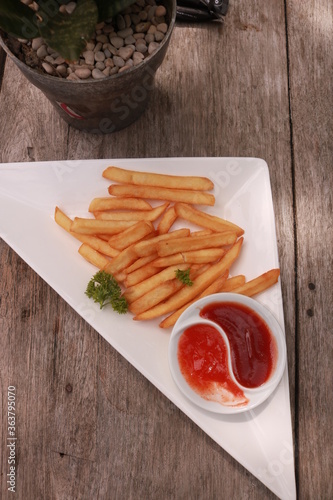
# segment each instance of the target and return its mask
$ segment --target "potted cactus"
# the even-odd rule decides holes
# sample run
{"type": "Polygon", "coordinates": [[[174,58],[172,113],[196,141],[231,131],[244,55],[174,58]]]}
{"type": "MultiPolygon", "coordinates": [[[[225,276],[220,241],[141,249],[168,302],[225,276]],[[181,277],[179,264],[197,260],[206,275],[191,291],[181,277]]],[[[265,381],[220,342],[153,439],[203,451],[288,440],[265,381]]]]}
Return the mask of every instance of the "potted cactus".
{"type": "Polygon", "coordinates": [[[26,77],[44,93],[64,119],[76,128],[95,133],[110,133],[127,126],[139,117],[145,109],[154,85],[155,72],[163,61],[168,46],[176,15],[176,0],[78,0],[74,2],[66,0],[0,0],[0,44],[26,77]]]}

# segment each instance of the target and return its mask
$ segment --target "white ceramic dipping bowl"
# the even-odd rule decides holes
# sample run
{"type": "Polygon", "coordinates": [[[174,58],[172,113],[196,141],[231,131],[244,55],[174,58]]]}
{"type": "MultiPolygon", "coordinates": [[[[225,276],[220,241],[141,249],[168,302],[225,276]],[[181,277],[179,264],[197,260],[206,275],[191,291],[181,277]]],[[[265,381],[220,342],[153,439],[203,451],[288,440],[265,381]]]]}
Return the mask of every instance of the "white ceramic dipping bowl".
{"type": "Polygon", "coordinates": [[[256,300],[240,294],[228,293],[218,293],[200,299],[188,307],[179,318],[173,328],[170,339],[168,355],[169,357],[169,364],[172,376],[180,391],[191,401],[203,409],[217,413],[228,414],[240,413],[254,408],[261,404],[273,393],[280,381],[284,372],[286,364],[286,346],[284,333],[279,323],[270,311],[256,300]],[[277,359],[272,373],[267,381],[259,387],[255,388],[247,388],[242,386],[234,377],[231,367],[230,346],[226,335],[219,325],[212,321],[201,317],[199,312],[210,303],[229,302],[243,305],[251,309],[264,320],[276,342],[277,350],[277,359]],[[188,384],[181,372],[178,361],[178,343],[182,334],[189,326],[200,324],[209,324],[219,331],[224,340],[227,345],[228,351],[228,359],[229,371],[232,379],[243,391],[249,402],[244,406],[226,406],[218,402],[206,400],[193,390],[188,384]]]}

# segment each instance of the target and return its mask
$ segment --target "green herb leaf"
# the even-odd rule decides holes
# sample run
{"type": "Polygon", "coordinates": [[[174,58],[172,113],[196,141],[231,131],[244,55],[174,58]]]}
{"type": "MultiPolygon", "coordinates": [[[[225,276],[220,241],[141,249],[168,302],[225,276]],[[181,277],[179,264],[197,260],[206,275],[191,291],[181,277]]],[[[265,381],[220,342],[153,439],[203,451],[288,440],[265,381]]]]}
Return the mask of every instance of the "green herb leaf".
{"type": "Polygon", "coordinates": [[[58,12],[51,16],[44,12],[42,8],[37,12],[41,20],[39,24],[39,30],[46,43],[61,55],[68,61],[74,61],[78,59],[80,54],[85,47],[94,32],[98,17],[98,11],[97,6],[94,0],[78,0],[75,10],[70,14],[65,14],[58,12]]]}
{"type": "Polygon", "coordinates": [[[88,297],[93,299],[95,303],[99,303],[101,309],[108,304],[112,305],[113,310],[121,314],[128,312],[128,304],[126,300],[122,295],[121,289],[118,283],[114,277],[104,271],[99,271],[93,276],[89,282],[85,293],[88,297]]]}
{"type": "Polygon", "coordinates": [[[178,279],[184,284],[188,286],[192,286],[193,285],[193,281],[190,278],[190,268],[186,269],[188,270],[182,270],[178,269],[175,271],[176,275],[177,280],[178,279]]]}

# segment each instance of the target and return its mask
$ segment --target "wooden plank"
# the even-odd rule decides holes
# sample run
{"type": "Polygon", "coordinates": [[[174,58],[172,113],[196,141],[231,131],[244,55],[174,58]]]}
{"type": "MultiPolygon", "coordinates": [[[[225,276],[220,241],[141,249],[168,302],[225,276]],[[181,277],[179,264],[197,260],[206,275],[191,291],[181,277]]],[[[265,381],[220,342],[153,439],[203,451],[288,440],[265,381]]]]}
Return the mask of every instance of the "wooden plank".
{"type": "Polygon", "coordinates": [[[331,111],[333,107],[332,83],[333,79],[333,55],[332,50],[333,6],[330,0],[319,2],[307,0],[300,2],[287,1],[287,12],[290,64],[291,109],[292,113],[295,177],[297,244],[297,299],[298,349],[297,372],[298,406],[299,412],[297,424],[298,447],[297,451],[299,498],[333,498],[330,456],[332,448],[333,423],[332,419],[333,407],[331,382],[332,358],[331,332],[332,328],[332,283],[333,279],[331,250],[333,242],[332,225],[333,212],[332,207],[333,175],[332,165],[333,151],[332,133],[333,119],[331,111]]]}
{"type": "Polygon", "coordinates": [[[0,120],[0,135],[1,139],[0,156],[0,162],[29,161],[63,160],[67,155],[67,136],[68,126],[58,115],[43,93],[28,81],[9,58],[7,58],[0,96],[0,116],[6,118],[0,120]]]}
{"type": "MultiPolygon", "coordinates": [[[[96,394],[97,334],[40,278],[1,240],[0,251],[0,265],[4,287],[1,298],[0,321],[2,344],[0,352],[2,406],[2,415],[6,418],[7,386],[16,386],[17,473],[16,492],[20,498],[49,498],[49,483],[53,473],[58,477],[54,462],[54,454],[74,457],[86,471],[87,463],[96,460],[96,394]]],[[[2,447],[3,470],[7,470],[8,449],[2,447]]],[[[4,417],[2,429],[3,442],[5,443],[7,423],[4,417]]],[[[6,498],[6,481],[1,482],[1,497],[6,498]]]]}

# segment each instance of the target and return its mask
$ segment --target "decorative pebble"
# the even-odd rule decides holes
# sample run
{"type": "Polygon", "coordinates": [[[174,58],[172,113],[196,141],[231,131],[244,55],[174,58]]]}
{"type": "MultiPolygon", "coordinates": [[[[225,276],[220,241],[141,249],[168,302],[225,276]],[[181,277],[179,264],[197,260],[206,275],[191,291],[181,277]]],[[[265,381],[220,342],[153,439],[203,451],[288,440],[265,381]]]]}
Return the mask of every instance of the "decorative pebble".
{"type": "Polygon", "coordinates": [[[131,28],[127,28],[120,30],[117,32],[117,36],[122,38],[125,39],[129,36],[133,34],[133,29],[131,28]]]}
{"type": "Polygon", "coordinates": [[[119,67],[123,67],[125,64],[125,63],[124,59],[119,56],[114,56],[113,59],[115,65],[119,67]]]}
{"type": "Polygon", "coordinates": [[[93,65],[95,61],[95,55],[93,51],[92,50],[88,50],[90,51],[87,51],[82,54],[85,60],[86,64],[93,65]]]}
{"type": "Polygon", "coordinates": [[[166,33],[168,29],[168,25],[165,23],[161,23],[157,25],[157,30],[165,34],[166,33]]]}
{"type": "Polygon", "coordinates": [[[93,50],[95,53],[101,50],[103,46],[102,42],[97,42],[97,43],[94,48],[93,50]]]}
{"type": "Polygon", "coordinates": [[[104,61],[106,57],[105,56],[104,52],[100,51],[97,51],[94,55],[95,61],[97,62],[104,61]]]}
{"type": "Polygon", "coordinates": [[[135,29],[137,33],[143,33],[147,32],[151,24],[150,22],[141,22],[136,25],[135,29]]]}
{"type": "Polygon", "coordinates": [[[40,46],[36,52],[39,59],[43,59],[48,55],[47,46],[43,44],[43,45],[40,46]]]}
{"type": "Polygon", "coordinates": [[[143,54],[147,52],[148,50],[147,46],[145,44],[141,43],[140,43],[136,46],[136,50],[141,53],[143,54]]]}
{"type": "Polygon", "coordinates": [[[102,71],[105,69],[105,65],[104,62],[98,61],[97,63],[96,61],[95,67],[102,71]]]}
{"type": "MultiPolygon", "coordinates": [[[[135,3],[123,10],[114,20],[110,19],[99,23],[95,27],[95,32],[91,40],[87,42],[85,50],[76,63],[69,63],[53,49],[47,46],[42,37],[35,38],[31,41],[25,39],[24,43],[36,52],[45,73],[74,81],[97,79],[103,79],[118,73],[127,71],[131,67],[139,65],[149,55],[156,51],[168,30],[168,20],[166,8],[162,5],[156,5],[156,0],[136,0],[135,3]]],[[[71,13],[76,7],[76,2],[67,0],[67,4],[64,0],[58,10],[66,14],[71,13]]],[[[38,12],[38,4],[32,0],[20,0],[38,12]]]]}
{"type": "Polygon", "coordinates": [[[122,47],[124,44],[124,39],[118,36],[112,36],[114,37],[110,37],[110,41],[112,45],[118,49],[122,47]]]}
{"type": "Polygon", "coordinates": [[[110,67],[110,68],[114,67],[115,64],[114,63],[112,58],[107,58],[104,63],[106,67],[110,67]]]}
{"type": "Polygon", "coordinates": [[[148,34],[147,32],[147,36],[146,34],[145,39],[148,44],[155,41],[155,37],[154,34],[148,34]]]}
{"type": "Polygon", "coordinates": [[[100,79],[102,79],[106,77],[106,75],[104,75],[102,71],[97,68],[94,68],[92,72],[92,77],[97,80],[100,79]]]}
{"type": "Polygon", "coordinates": [[[65,65],[60,65],[56,67],[56,71],[62,76],[66,76],[67,74],[67,69],[65,65]]]}
{"type": "Polygon", "coordinates": [[[127,61],[132,55],[134,51],[135,50],[131,47],[127,46],[128,47],[123,47],[118,50],[118,55],[125,61],[127,61]]]}
{"type": "Polygon", "coordinates": [[[74,73],[70,73],[67,77],[66,79],[69,80],[76,81],[80,81],[80,78],[73,72],[74,73]]]}
{"type": "Polygon", "coordinates": [[[32,40],[32,44],[31,46],[33,50],[37,51],[44,43],[44,42],[43,38],[39,37],[32,40]]]}
{"type": "Polygon", "coordinates": [[[144,59],[144,55],[143,54],[139,52],[135,52],[133,55],[133,61],[134,65],[136,65],[140,64],[143,60],[144,59]]]}
{"type": "Polygon", "coordinates": [[[43,61],[42,66],[46,72],[47,74],[52,75],[54,74],[54,69],[49,63],[45,62],[44,63],[43,61]]]}
{"type": "Polygon", "coordinates": [[[107,43],[109,40],[108,36],[104,34],[99,34],[101,35],[96,36],[96,41],[103,43],[107,43]]]}
{"type": "Polygon", "coordinates": [[[80,68],[75,70],[75,74],[81,79],[86,79],[90,77],[91,75],[91,70],[87,68],[80,68]]]}
{"type": "Polygon", "coordinates": [[[165,16],[167,12],[165,7],[162,5],[160,5],[156,7],[155,14],[156,17],[160,17],[165,16]]]}
{"type": "Polygon", "coordinates": [[[156,30],[155,34],[154,32],[154,37],[156,42],[160,42],[164,39],[165,35],[165,34],[158,30],[156,30]]]}
{"type": "Polygon", "coordinates": [[[151,54],[157,50],[159,46],[160,45],[156,42],[152,41],[153,42],[149,43],[148,49],[148,53],[151,54]]]}
{"type": "Polygon", "coordinates": [[[69,2],[66,6],[65,4],[65,9],[68,14],[70,14],[75,10],[76,6],[76,2],[69,2]]]}
{"type": "Polygon", "coordinates": [[[61,56],[59,55],[55,58],[54,62],[56,65],[60,65],[65,63],[65,59],[61,56]]]}

